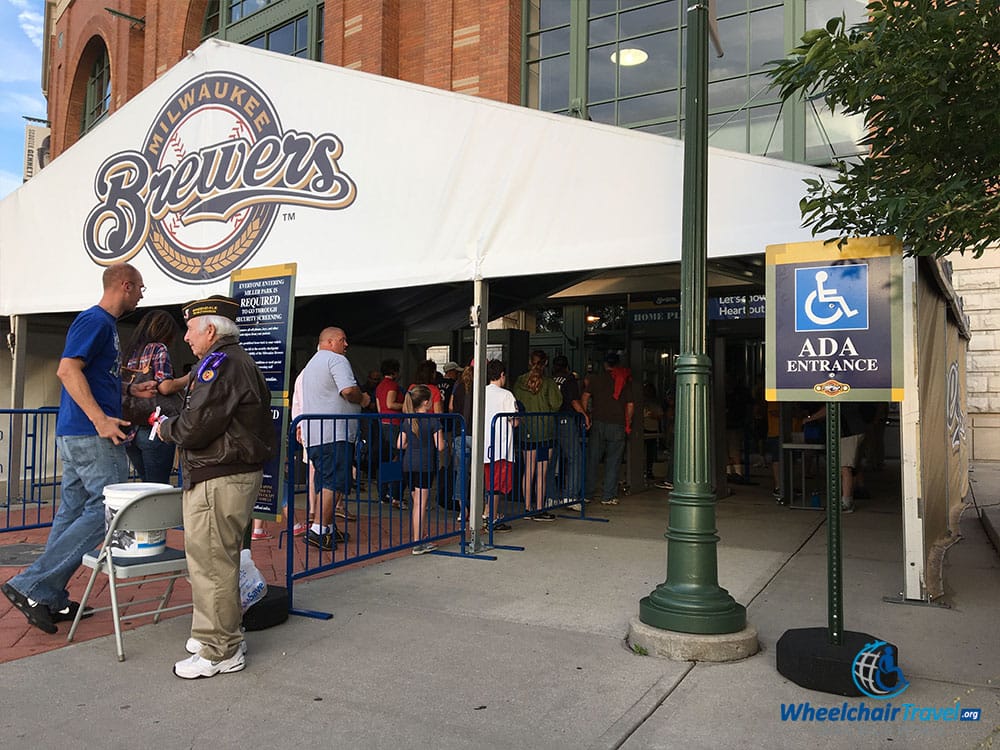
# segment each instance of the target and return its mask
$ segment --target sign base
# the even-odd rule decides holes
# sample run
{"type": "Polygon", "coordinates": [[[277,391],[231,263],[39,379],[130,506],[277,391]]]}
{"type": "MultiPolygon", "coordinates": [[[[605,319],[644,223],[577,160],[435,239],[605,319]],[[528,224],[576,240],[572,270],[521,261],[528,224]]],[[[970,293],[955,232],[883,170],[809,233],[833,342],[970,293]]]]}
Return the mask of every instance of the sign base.
{"type": "Polygon", "coordinates": [[[864,695],[852,679],[853,662],[859,651],[879,638],[865,633],[844,630],[842,645],[829,644],[828,629],[823,627],[787,630],[776,644],[776,666],[779,673],[800,686],[808,689],[837,695],[855,697],[864,695]]]}

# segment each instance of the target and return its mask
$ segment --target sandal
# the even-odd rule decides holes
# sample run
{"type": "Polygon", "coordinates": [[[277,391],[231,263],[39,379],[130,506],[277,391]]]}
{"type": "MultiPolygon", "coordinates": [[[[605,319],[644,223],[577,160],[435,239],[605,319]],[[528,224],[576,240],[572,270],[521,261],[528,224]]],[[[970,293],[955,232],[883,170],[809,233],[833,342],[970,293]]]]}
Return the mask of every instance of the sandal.
{"type": "Polygon", "coordinates": [[[257,529],[252,531],[251,538],[254,541],[258,541],[262,540],[273,539],[273,537],[267,530],[263,529],[257,529]]]}

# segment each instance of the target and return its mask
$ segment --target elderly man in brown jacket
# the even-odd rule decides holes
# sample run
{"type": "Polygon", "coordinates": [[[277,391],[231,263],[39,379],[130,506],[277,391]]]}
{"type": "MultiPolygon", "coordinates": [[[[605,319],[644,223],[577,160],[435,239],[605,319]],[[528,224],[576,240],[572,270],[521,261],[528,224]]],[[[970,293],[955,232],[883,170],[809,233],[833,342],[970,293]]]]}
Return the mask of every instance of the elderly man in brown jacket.
{"type": "Polygon", "coordinates": [[[239,592],[240,547],[262,481],[263,465],[274,451],[269,390],[258,367],[238,343],[238,304],[232,299],[216,296],[188,304],[183,311],[187,326],[185,340],[200,359],[193,369],[181,415],[161,420],[157,426],[160,438],[177,444],[180,448],[183,488],[185,543],[193,600],[192,630],[186,649],[194,655],[175,664],[174,674],[186,680],[239,671],[245,667],[245,647],[240,627],[242,614],[239,592]]]}

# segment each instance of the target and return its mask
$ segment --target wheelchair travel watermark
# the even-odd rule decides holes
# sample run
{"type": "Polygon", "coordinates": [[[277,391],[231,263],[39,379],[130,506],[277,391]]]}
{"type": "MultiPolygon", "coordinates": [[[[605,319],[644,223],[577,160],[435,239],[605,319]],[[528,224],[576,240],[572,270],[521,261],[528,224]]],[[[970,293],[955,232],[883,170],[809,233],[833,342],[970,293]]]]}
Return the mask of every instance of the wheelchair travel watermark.
{"type": "Polygon", "coordinates": [[[963,707],[959,700],[950,706],[924,706],[913,703],[901,703],[895,706],[892,701],[911,687],[896,659],[896,649],[885,641],[877,640],[867,644],[858,651],[851,665],[851,674],[854,684],[865,697],[883,702],[870,704],[864,700],[856,704],[844,701],[834,706],[814,706],[810,701],[780,704],[780,717],[783,722],[881,723],[898,721],[911,722],[954,722],[981,721],[982,708],[963,707]]]}

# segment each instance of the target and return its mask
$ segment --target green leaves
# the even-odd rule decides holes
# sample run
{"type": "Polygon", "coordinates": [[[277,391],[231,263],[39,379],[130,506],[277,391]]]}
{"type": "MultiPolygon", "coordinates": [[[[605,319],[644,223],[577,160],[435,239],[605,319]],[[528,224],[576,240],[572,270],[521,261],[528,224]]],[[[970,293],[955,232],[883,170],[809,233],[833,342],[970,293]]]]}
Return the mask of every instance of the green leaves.
{"type": "Polygon", "coordinates": [[[835,231],[841,241],[850,236],[896,234],[913,254],[942,256],[954,251],[979,254],[1000,235],[1000,3],[965,0],[874,0],[868,4],[869,21],[847,29],[844,17],[830,19],[824,28],[808,30],[786,59],[776,61],[769,75],[782,100],[820,93],[832,110],[865,116],[865,135],[860,143],[870,150],[860,161],[835,163],[839,174],[832,181],[806,180],[806,196],[799,202],[804,222],[815,233],[835,231]]]}

